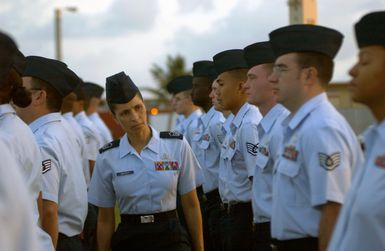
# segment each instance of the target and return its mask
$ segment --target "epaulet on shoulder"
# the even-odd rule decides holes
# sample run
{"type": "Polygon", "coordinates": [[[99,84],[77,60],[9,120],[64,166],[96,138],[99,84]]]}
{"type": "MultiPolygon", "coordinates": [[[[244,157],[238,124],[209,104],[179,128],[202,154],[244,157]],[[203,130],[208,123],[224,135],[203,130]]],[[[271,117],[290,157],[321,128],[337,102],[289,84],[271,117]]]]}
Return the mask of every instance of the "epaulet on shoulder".
{"type": "Polygon", "coordinates": [[[99,149],[99,153],[102,153],[108,150],[119,146],[120,142],[120,139],[116,139],[118,140],[115,140],[111,142],[106,144],[101,148],[99,149]]]}
{"type": "Polygon", "coordinates": [[[160,138],[171,139],[178,139],[182,140],[183,138],[183,134],[177,133],[179,132],[167,131],[162,131],[164,132],[160,132],[160,138]]]}

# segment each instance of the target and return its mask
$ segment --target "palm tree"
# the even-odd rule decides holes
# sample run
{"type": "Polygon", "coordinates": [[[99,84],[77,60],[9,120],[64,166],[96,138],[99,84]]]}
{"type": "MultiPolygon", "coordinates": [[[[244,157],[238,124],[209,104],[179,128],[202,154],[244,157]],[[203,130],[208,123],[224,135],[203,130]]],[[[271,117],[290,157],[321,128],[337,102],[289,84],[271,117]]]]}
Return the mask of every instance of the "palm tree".
{"type": "MultiPolygon", "coordinates": [[[[179,54],[174,56],[170,55],[167,55],[165,68],[163,68],[157,64],[153,64],[150,70],[151,74],[158,85],[158,88],[144,87],[143,90],[151,93],[155,96],[155,100],[158,106],[169,106],[169,95],[166,88],[168,83],[173,79],[177,77],[182,75],[191,74],[191,70],[186,70],[186,65],[185,58],[179,54]]],[[[168,128],[171,129],[172,119],[172,114],[170,113],[168,124],[168,128]]]]}

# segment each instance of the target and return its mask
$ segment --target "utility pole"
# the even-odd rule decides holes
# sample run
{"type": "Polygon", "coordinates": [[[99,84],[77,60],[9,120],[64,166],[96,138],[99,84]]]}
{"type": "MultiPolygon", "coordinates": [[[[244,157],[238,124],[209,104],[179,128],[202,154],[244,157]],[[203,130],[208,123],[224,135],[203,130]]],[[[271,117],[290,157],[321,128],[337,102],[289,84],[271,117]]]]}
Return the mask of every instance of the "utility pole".
{"type": "Polygon", "coordinates": [[[55,8],[54,11],[55,32],[55,58],[60,61],[62,60],[62,14],[62,10],[65,10],[71,12],[76,12],[78,8],[74,7],[66,7],[62,9],[60,8],[55,8]]]}

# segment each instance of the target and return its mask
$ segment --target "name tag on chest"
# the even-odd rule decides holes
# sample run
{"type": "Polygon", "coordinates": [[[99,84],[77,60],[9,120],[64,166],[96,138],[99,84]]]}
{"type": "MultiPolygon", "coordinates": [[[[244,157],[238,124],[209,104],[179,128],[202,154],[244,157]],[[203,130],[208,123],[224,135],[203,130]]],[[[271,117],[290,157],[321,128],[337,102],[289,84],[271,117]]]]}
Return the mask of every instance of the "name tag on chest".
{"type": "Polygon", "coordinates": [[[122,176],[134,174],[134,171],[130,170],[132,171],[127,171],[119,172],[115,175],[119,176],[122,176]]]}
{"type": "Polygon", "coordinates": [[[180,170],[180,167],[178,161],[155,161],[154,163],[156,172],[157,171],[175,171],[180,170]]]}

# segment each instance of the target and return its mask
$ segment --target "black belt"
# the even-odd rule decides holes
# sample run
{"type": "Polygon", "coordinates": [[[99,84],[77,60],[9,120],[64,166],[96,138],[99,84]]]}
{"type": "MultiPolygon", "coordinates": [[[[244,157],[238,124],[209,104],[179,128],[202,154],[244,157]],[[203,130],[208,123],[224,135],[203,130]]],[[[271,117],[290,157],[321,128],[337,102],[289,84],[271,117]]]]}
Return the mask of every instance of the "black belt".
{"type": "Polygon", "coordinates": [[[227,214],[239,212],[243,212],[245,210],[251,210],[251,202],[231,202],[229,203],[222,203],[221,206],[221,210],[227,212],[227,214]]]}
{"type": "Polygon", "coordinates": [[[253,232],[258,232],[263,231],[261,232],[268,230],[270,230],[270,222],[266,222],[262,223],[254,223],[253,226],[253,232]]]}
{"type": "Polygon", "coordinates": [[[273,239],[273,243],[278,249],[279,250],[310,250],[308,251],[314,250],[318,250],[318,238],[314,237],[308,237],[304,238],[295,239],[287,240],[281,240],[273,239]]]}
{"type": "Polygon", "coordinates": [[[208,200],[215,201],[220,200],[220,195],[218,189],[214,189],[216,190],[213,190],[205,194],[207,199],[208,200]]]}
{"type": "Polygon", "coordinates": [[[122,214],[121,217],[121,222],[124,223],[138,224],[145,223],[152,223],[166,221],[170,219],[175,219],[177,218],[177,214],[176,210],[172,210],[172,211],[151,214],[141,215],[134,215],[122,214]]]}
{"type": "Polygon", "coordinates": [[[80,238],[80,235],[71,236],[71,237],[68,236],[62,233],[59,233],[59,238],[66,239],[73,239],[71,238],[75,239],[80,238]]]}

